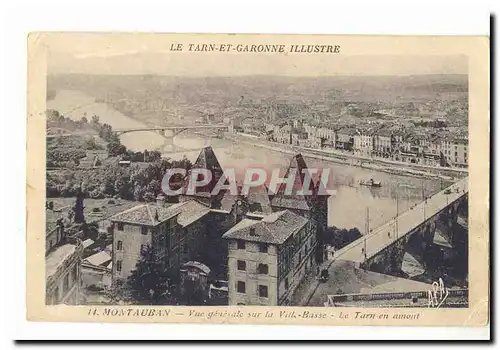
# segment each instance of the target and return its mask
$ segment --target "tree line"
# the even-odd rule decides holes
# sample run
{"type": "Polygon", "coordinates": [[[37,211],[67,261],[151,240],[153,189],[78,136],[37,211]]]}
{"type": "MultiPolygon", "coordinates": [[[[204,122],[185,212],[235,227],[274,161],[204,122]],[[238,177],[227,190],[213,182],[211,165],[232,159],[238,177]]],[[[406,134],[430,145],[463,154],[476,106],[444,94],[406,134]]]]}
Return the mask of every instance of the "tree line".
{"type": "MultiPolygon", "coordinates": [[[[90,121],[84,115],[80,121],[75,121],[65,117],[56,111],[48,111],[47,116],[48,127],[55,126],[70,130],[90,128],[96,131],[100,138],[107,142],[107,148],[108,156],[133,162],[148,162],[146,167],[133,164],[129,167],[122,167],[117,162],[107,162],[105,166],[87,169],[75,168],[66,168],[56,172],[48,172],[46,180],[46,197],[73,197],[77,195],[82,183],[85,197],[98,199],[108,197],[118,197],[129,200],[153,202],[161,191],[161,181],[167,169],[172,168],[182,168],[187,170],[191,169],[192,163],[185,157],[180,160],[162,159],[159,151],[154,151],[135,152],[127,149],[121,143],[119,138],[108,123],[101,124],[97,115],[93,115],[90,121]]],[[[76,162],[87,155],[81,145],[64,144],[48,149],[47,156],[47,167],[52,166],[61,162],[72,160],[76,162]]],[[[94,141],[87,140],[83,147],[87,149],[95,149],[99,146],[94,141]]],[[[174,177],[172,181],[181,181],[181,179],[174,177]]]]}

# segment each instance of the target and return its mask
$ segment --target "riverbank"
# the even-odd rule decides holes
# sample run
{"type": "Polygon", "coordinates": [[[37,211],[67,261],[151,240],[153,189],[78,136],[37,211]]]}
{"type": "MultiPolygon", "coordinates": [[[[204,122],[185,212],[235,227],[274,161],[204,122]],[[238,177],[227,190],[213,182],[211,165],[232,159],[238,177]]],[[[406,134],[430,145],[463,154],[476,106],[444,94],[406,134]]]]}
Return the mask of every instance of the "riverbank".
{"type": "Polygon", "coordinates": [[[383,159],[369,158],[340,152],[331,150],[331,151],[313,149],[304,147],[281,144],[263,140],[253,135],[249,135],[241,133],[232,134],[226,133],[225,138],[232,141],[288,154],[295,154],[299,152],[305,157],[318,159],[367,169],[374,170],[396,175],[407,176],[411,176],[420,178],[435,179],[447,181],[454,181],[464,177],[468,176],[468,169],[453,168],[435,167],[426,165],[410,164],[391,160],[383,159]]]}

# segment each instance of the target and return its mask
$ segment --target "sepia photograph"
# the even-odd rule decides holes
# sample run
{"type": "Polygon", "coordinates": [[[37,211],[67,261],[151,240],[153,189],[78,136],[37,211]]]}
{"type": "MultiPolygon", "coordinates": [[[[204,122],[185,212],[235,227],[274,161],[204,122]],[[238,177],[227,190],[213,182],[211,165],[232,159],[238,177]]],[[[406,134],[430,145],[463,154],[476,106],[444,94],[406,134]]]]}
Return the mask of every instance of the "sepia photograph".
{"type": "Polygon", "coordinates": [[[44,219],[44,290],[39,291],[45,307],[86,306],[85,315],[107,317],[151,316],[167,320],[174,307],[187,307],[178,316],[206,319],[270,318],[327,322],[347,314],[352,322],[389,318],[393,321],[415,322],[422,318],[421,310],[441,309],[468,310],[471,306],[469,274],[488,273],[483,265],[471,270],[469,229],[470,99],[470,58],[454,50],[425,53],[350,53],[338,37],[292,36],[253,36],[197,35],[157,36],[158,47],[140,45],[141,35],[127,34],[114,38],[117,46],[89,46],[110,34],[48,34],[45,55],[46,73],[36,94],[43,94],[44,109],[36,107],[43,125],[45,188],[37,203],[44,219]],[[376,310],[396,310],[381,317],[376,310]],[[250,306],[271,308],[245,310],[250,306]]]}

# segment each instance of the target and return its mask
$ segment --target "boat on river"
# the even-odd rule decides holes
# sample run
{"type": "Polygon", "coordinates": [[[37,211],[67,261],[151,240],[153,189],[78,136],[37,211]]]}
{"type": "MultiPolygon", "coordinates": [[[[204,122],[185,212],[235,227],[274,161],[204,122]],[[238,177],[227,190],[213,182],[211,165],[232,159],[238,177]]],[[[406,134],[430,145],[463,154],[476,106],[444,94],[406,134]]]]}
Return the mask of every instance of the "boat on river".
{"type": "Polygon", "coordinates": [[[380,181],[375,181],[372,179],[371,179],[367,181],[362,181],[361,180],[360,185],[372,187],[381,187],[382,185],[380,181]]]}

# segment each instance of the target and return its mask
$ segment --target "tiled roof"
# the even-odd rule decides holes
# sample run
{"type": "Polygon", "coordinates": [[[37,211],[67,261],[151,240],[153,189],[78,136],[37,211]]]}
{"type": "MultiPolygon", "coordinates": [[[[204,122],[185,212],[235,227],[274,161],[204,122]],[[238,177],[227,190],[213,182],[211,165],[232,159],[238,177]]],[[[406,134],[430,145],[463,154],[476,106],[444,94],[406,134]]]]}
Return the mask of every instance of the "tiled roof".
{"type": "Polygon", "coordinates": [[[204,264],[201,263],[196,261],[187,261],[182,267],[184,268],[189,267],[196,268],[200,270],[204,273],[208,275],[211,271],[209,267],[204,264]]]}
{"type": "Polygon", "coordinates": [[[101,252],[95,254],[84,259],[84,262],[86,262],[90,264],[95,266],[108,265],[109,263],[112,259],[111,254],[105,251],[101,251],[101,252]]]}
{"type": "Polygon", "coordinates": [[[305,210],[309,210],[310,208],[306,200],[302,195],[302,197],[296,196],[295,197],[291,196],[281,196],[277,197],[274,197],[271,202],[271,205],[275,207],[284,208],[296,209],[305,210]]]}
{"type": "Polygon", "coordinates": [[[177,223],[182,226],[185,227],[198,220],[211,211],[210,209],[194,200],[184,202],[175,204],[165,208],[160,206],[150,204],[140,205],[120,213],[112,217],[110,221],[119,222],[124,222],[151,226],[155,226],[177,215],[177,223]]]}
{"type": "Polygon", "coordinates": [[[183,227],[186,227],[192,223],[200,219],[204,216],[210,212],[210,209],[204,205],[194,200],[190,200],[182,203],[175,204],[168,209],[179,209],[180,212],[177,218],[177,223],[183,227]]]}
{"type": "Polygon", "coordinates": [[[338,134],[343,134],[352,136],[356,134],[357,133],[356,129],[347,127],[343,128],[342,128],[337,131],[338,134]]]}
{"type": "Polygon", "coordinates": [[[85,239],[87,240],[83,241],[83,247],[86,248],[92,245],[93,243],[94,245],[94,240],[93,240],[89,238],[90,239],[85,239]]]}
{"type": "Polygon", "coordinates": [[[283,210],[285,211],[276,212],[266,216],[262,220],[244,219],[234,226],[222,236],[227,239],[239,239],[249,241],[276,244],[283,244],[287,239],[306,225],[308,220],[288,210],[283,210]]]}
{"type": "Polygon", "coordinates": [[[117,214],[113,216],[110,220],[114,222],[122,222],[152,226],[156,226],[160,223],[165,221],[180,213],[180,209],[177,207],[172,207],[166,208],[155,205],[149,204],[145,204],[136,206],[130,209],[117,214]]]}

